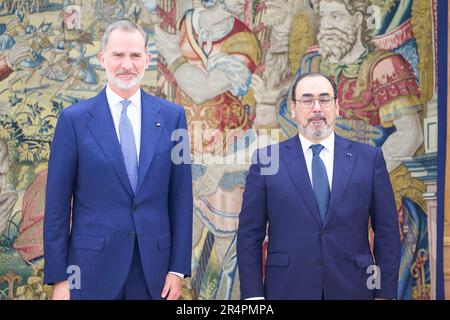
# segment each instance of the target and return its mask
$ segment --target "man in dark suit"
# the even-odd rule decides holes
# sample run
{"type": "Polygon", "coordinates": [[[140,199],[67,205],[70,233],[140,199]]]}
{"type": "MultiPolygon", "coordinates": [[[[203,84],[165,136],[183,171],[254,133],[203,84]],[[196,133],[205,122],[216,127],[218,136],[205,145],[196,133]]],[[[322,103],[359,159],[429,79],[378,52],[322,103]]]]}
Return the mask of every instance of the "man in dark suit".
{"type": "Polygon", "coordinates": [[[319,73],[308,73],[295,80],[292,90],[291,114],[297,123],[299,134],[279,144],[277,148],[259,150],[248,174],[239,224],[237,243],[237,258],[240,276],[241,298],[246,299],[392,299],[397,298],[397,286],[400,258],[400,241],[394,196],[381,149],[345,139],[334,133],[335,120],[339,112],[336,83],[319,73]],[[279,150],[279,170],[275,175],[260,174],[265,165],[261,156],[272,150],[279,150]],[[265,279],[263,279],[263,254],[262,245],[268,223],[268,246],[265,267],[265,279]],[[373,255],[369,246],[368,227],[369,220],[375,233],[373,255]]]}
{"type": "Polygon", "coordinates": [[[141,28],[129,21],[118,21],[109,26],[103,35],[102,49],[98,57],[108,76],[107,87],[97,96],[62,110],[56,128],[51,148],[47,183],[44,227],[45,283],[55,283],[53,299],[178,299],[181,291],[182,279],[191,273],[192,215],[192,185],[187,134],[182,132],[181,148],[171,137],[174,130],[186,131],[186,120],[183,108],[162,99],[150,95],[139,88],[150,58],[146,51],[146,37],[141,28]],[[71,279],[72,274],[80,279],[71,279]],[[182,150],[177,153],[171,150],[182,150]]]}

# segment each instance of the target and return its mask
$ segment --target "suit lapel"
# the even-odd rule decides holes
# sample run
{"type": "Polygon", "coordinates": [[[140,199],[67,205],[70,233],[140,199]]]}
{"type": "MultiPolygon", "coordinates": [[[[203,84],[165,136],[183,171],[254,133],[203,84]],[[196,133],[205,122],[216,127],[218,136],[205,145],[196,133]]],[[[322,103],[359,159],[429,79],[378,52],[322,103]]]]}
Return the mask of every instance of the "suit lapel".
{"type": "Polygon", "coordinates": [[[138,175],[139,173],[138,186],[135,193],[138,193],[152,161],[158,142],[159,137],[164,127],[164,122],[162,117],[159,113],[161,107],[157,99],[141,90],[141,142],[138,175]]]}
{"type": "Polygon", "coordinates": [[[106,96],[106,91],[104,88],[94,102],[90,110],[93,117],[88,125],[92,134],[116,172],[121,182],[132,197],[133,193],[126,170],[122,153],[109,107],[106,96]]]}
{"type": "Polygon", "coordinates": [[[309,210],[309,211],[319,225],[322,225],[314,194],[312,188],[305,160],[298,135],[295,136],[285,143],[285,150],[287,157],[282,157],[283,161],[284,161],[298,192],[303,199],[309,210]]]}
{"type": "Polygon", "coordinates": [[[333,180],[328,213],[327,213],[324,224],[327,224],[332,218],[336,211],[335,209],[339,204],[341,199],[344,194],[352,173],[354,164],[357,156],[351,149],[351,141],[343,138],[335,134],[334,166],[333,167],[333,180]]]}

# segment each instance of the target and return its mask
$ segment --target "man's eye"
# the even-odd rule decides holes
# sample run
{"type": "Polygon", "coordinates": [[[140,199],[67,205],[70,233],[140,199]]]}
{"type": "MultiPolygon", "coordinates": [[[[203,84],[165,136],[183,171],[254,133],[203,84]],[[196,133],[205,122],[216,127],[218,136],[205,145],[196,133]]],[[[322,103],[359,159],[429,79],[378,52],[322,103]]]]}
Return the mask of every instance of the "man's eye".
{"type": "Polygon", "coordinates": [[[303,99],[302,98],[301,103],[305,104],[309,104],[313,103],[313,100],[311,99],[303,99]]]}
{"type": "Polygon", "coordinates": [[[323,103],[329,103],[331,100],[331,98],[322,98],[318,100],[320,101],[318,102],[323,103]]]}

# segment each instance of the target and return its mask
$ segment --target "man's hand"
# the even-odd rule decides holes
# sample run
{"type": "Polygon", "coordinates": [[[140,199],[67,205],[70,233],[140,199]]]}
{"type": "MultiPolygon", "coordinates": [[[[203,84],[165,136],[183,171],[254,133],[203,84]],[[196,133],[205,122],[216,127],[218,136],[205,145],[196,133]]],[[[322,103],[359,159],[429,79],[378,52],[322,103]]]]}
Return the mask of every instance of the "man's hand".
{"type": "Polygon", "coordinates": [[[182,278],[177,275],[170,273],[168,273],[166,277],[165,284],[161,294],[161,297],[166,299],[167,300],[176,300],[180,297],[182,284],[182,278]]]}
{"type": "Polygon", "coordinates": [[[63,281],[55,283],[53,291],[53,295],[52,299],[55,300],[70,300],[70,293],[69,286],[67,281],[63,281]]]}

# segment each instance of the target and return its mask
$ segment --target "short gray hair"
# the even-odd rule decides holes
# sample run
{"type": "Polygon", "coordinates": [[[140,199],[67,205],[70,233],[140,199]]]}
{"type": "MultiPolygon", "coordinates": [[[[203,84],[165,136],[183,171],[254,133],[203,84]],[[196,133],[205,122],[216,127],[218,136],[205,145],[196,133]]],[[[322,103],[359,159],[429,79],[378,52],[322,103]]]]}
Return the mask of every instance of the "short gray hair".
{"type": "Polygon", "coordinates": [[[145,49],[147,46],[147,37],[145,32],[142,28],[142,27],[131,21],[127,20],[119,20],[109,25],[108,27],[103,34],[101,46],[102,50],[105,51],[110,36],[113,31],[117,29],[124,31],[129,32],[137,31],[140,32],[144,39],[145,43],[145,49]]]}

